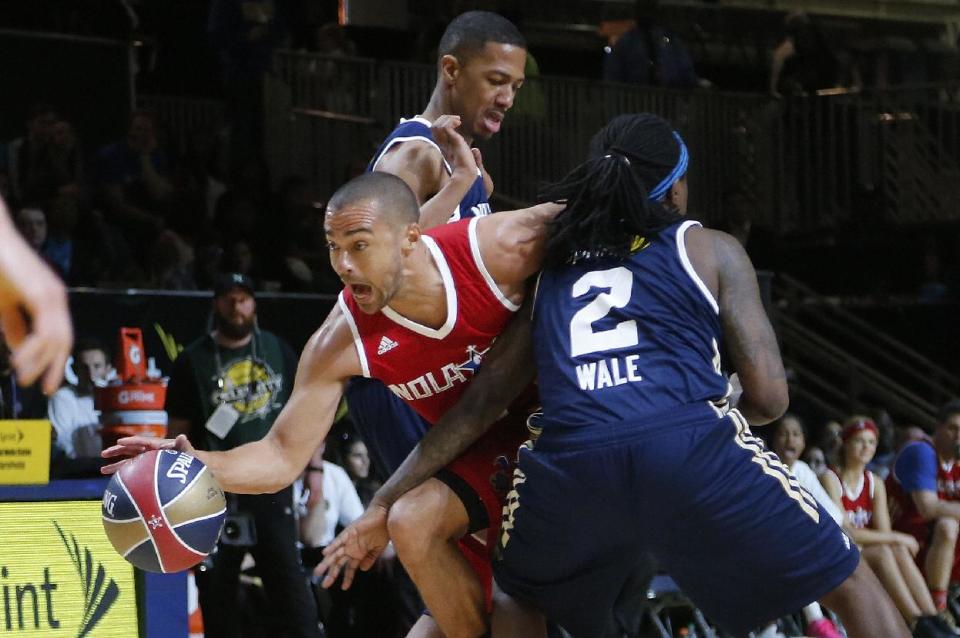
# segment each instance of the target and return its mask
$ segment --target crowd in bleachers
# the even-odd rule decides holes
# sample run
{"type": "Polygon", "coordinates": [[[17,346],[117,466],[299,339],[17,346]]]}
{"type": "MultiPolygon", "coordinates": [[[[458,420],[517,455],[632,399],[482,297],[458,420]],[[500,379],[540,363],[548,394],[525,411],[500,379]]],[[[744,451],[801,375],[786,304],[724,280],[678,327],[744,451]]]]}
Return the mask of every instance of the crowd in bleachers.
{"type": "Polygon", "coordinates": [[[145,110],[132,113],[124,137],[86,155],[68,122],[54,105],[37,104],[28,115],[23,136],[6,142],[0,161],[0,193],[13,207],[16,223],[25,237],[71,286],[159,288],[177,290],[210,289],[215,274],[226,270],[242,272],[255,278],[263,289],[304,292],[335,292],[337,287],[326,263],[322,234],[322,202],[315,201],[302,177],[288,176],[273,193],[265,164],[254,156],[239,163],[232,175],[222,160],[216,132],[198,133],[195,146],[179,156],[170,152],[153,114],[145,110]]]}

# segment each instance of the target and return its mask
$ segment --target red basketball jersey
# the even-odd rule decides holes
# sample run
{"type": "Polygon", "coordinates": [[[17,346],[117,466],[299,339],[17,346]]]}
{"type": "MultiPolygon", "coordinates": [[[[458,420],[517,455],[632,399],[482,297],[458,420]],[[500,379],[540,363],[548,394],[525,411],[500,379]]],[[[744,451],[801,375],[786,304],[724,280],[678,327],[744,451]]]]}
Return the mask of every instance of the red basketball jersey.
{"type": "Polygon", "coordinates": [[[365,376],[379,379],[430,423],[434,423],[454,405],[480,365],[483,357],[518,307],[504,296],[483,264],[476,235],[477,218],[431,228],[422,237],[442,277],[446,296],[447,318],[442,327],[434,328],[416,323],[398,314],[388,306],[373,315],[360,311],[347,287],[340,294],[339,303],[350,325],[365,376]]]}
{"type": "MultiPolygon", "coordinates": [[[[894,529],[912,534],[919,540],[925,539],[928,533],[928,524],[919,513],[909,492],[905,491],[897,480],[892,470],[886,482],[891,514],[891,519],[894,529]]],[[[953,501],[960,501],[960,463],[945,463],[938,460],[937,467],[937,492],[940,500],[953,501]]],[[[927,440],[909,444],[912,445],[932,445],[927,440]]]]}
{"type": "Polygon", "coordinates": [[[872,526],[874,488],[874,480],[873,475],[869,470],[865,470],[861,476],[859,484],[854,490],[850,490],[843,482],[840,473],[836,469],[830,468],[840,481],[842,488],[842,502],[846,517],[851,526],[857,529],[868,528],[872,526]]]}

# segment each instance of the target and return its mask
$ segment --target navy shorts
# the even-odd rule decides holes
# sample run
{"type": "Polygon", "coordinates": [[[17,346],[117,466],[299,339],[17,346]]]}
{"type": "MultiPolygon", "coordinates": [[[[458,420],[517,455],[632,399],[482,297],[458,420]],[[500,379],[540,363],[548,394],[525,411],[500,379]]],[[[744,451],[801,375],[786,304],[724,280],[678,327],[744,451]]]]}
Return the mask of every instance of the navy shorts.
{"type": "Polygon", "coordinates": [[[674,410],[668,415],[632,423],[601,424],[569,431],[547,424],[535,447],[522,449],[512,491],[507,501],[494,574],[503,591],[533,604],[577,638],[602,635],[609,622],[614,601],[644,552],[648,552],[709,618],[737,637],[768,621],[798,610],[836,588],[854,571],[860,559],[857,548],[806,490],[802,489],[779,459],[756,438],[737,411],[723,417],[706,404],[674,410]]]}
{"type": "Polygon", "coordinates": [[[378,472],[386,478],[391,475],[423,437],[430,426],[427,422],[377,379],[354,377],[348,381],[345,394],[350,415],[361,437],[366,443],[378,472]]]}

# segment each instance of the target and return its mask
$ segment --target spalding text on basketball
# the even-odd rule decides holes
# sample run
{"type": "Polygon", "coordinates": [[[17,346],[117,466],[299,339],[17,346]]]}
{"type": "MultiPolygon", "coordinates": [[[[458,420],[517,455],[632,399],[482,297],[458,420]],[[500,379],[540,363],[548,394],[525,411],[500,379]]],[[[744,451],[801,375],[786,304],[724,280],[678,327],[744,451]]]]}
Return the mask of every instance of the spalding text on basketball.
{"type": "Polygon", "coordinates": [[[181,453],[177,459],[166,472],[166,477],[173,479],[177,479],[181,484],[185,484],[190,465],[193,463],[194,457],[184,453],[181,453]]]}
{"type": "Polygon", "coordinates": [[[112,516],[114,515],[114,506],[117,499],[117,496],[110,491],[105,489],[103,500],[103,506],[106,511],[112,516]]]}

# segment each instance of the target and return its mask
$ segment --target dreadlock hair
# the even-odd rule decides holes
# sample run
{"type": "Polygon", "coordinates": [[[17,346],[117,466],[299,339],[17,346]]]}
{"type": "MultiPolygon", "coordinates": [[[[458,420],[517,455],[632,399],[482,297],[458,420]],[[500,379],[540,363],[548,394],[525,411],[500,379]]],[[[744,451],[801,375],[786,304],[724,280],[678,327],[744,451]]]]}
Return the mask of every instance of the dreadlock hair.
{"type": "Polygon", "coordinates": [[[559,181],[544,188],[539,195],[539,201],[566,201],[566,207],[552,222],[549,233],[545,263],[551,266],[574,262],[579,259],[601,257],[626,258],[636,237],[651,239],[657,232],[680,218],[680,212],[662,201],[650,201],[648,193],[670,174],[678,164],[681,148],[669,124],[659,117],[649,113],[619,115],[612,120],[591,139],[588,159],[559,181]]]}

